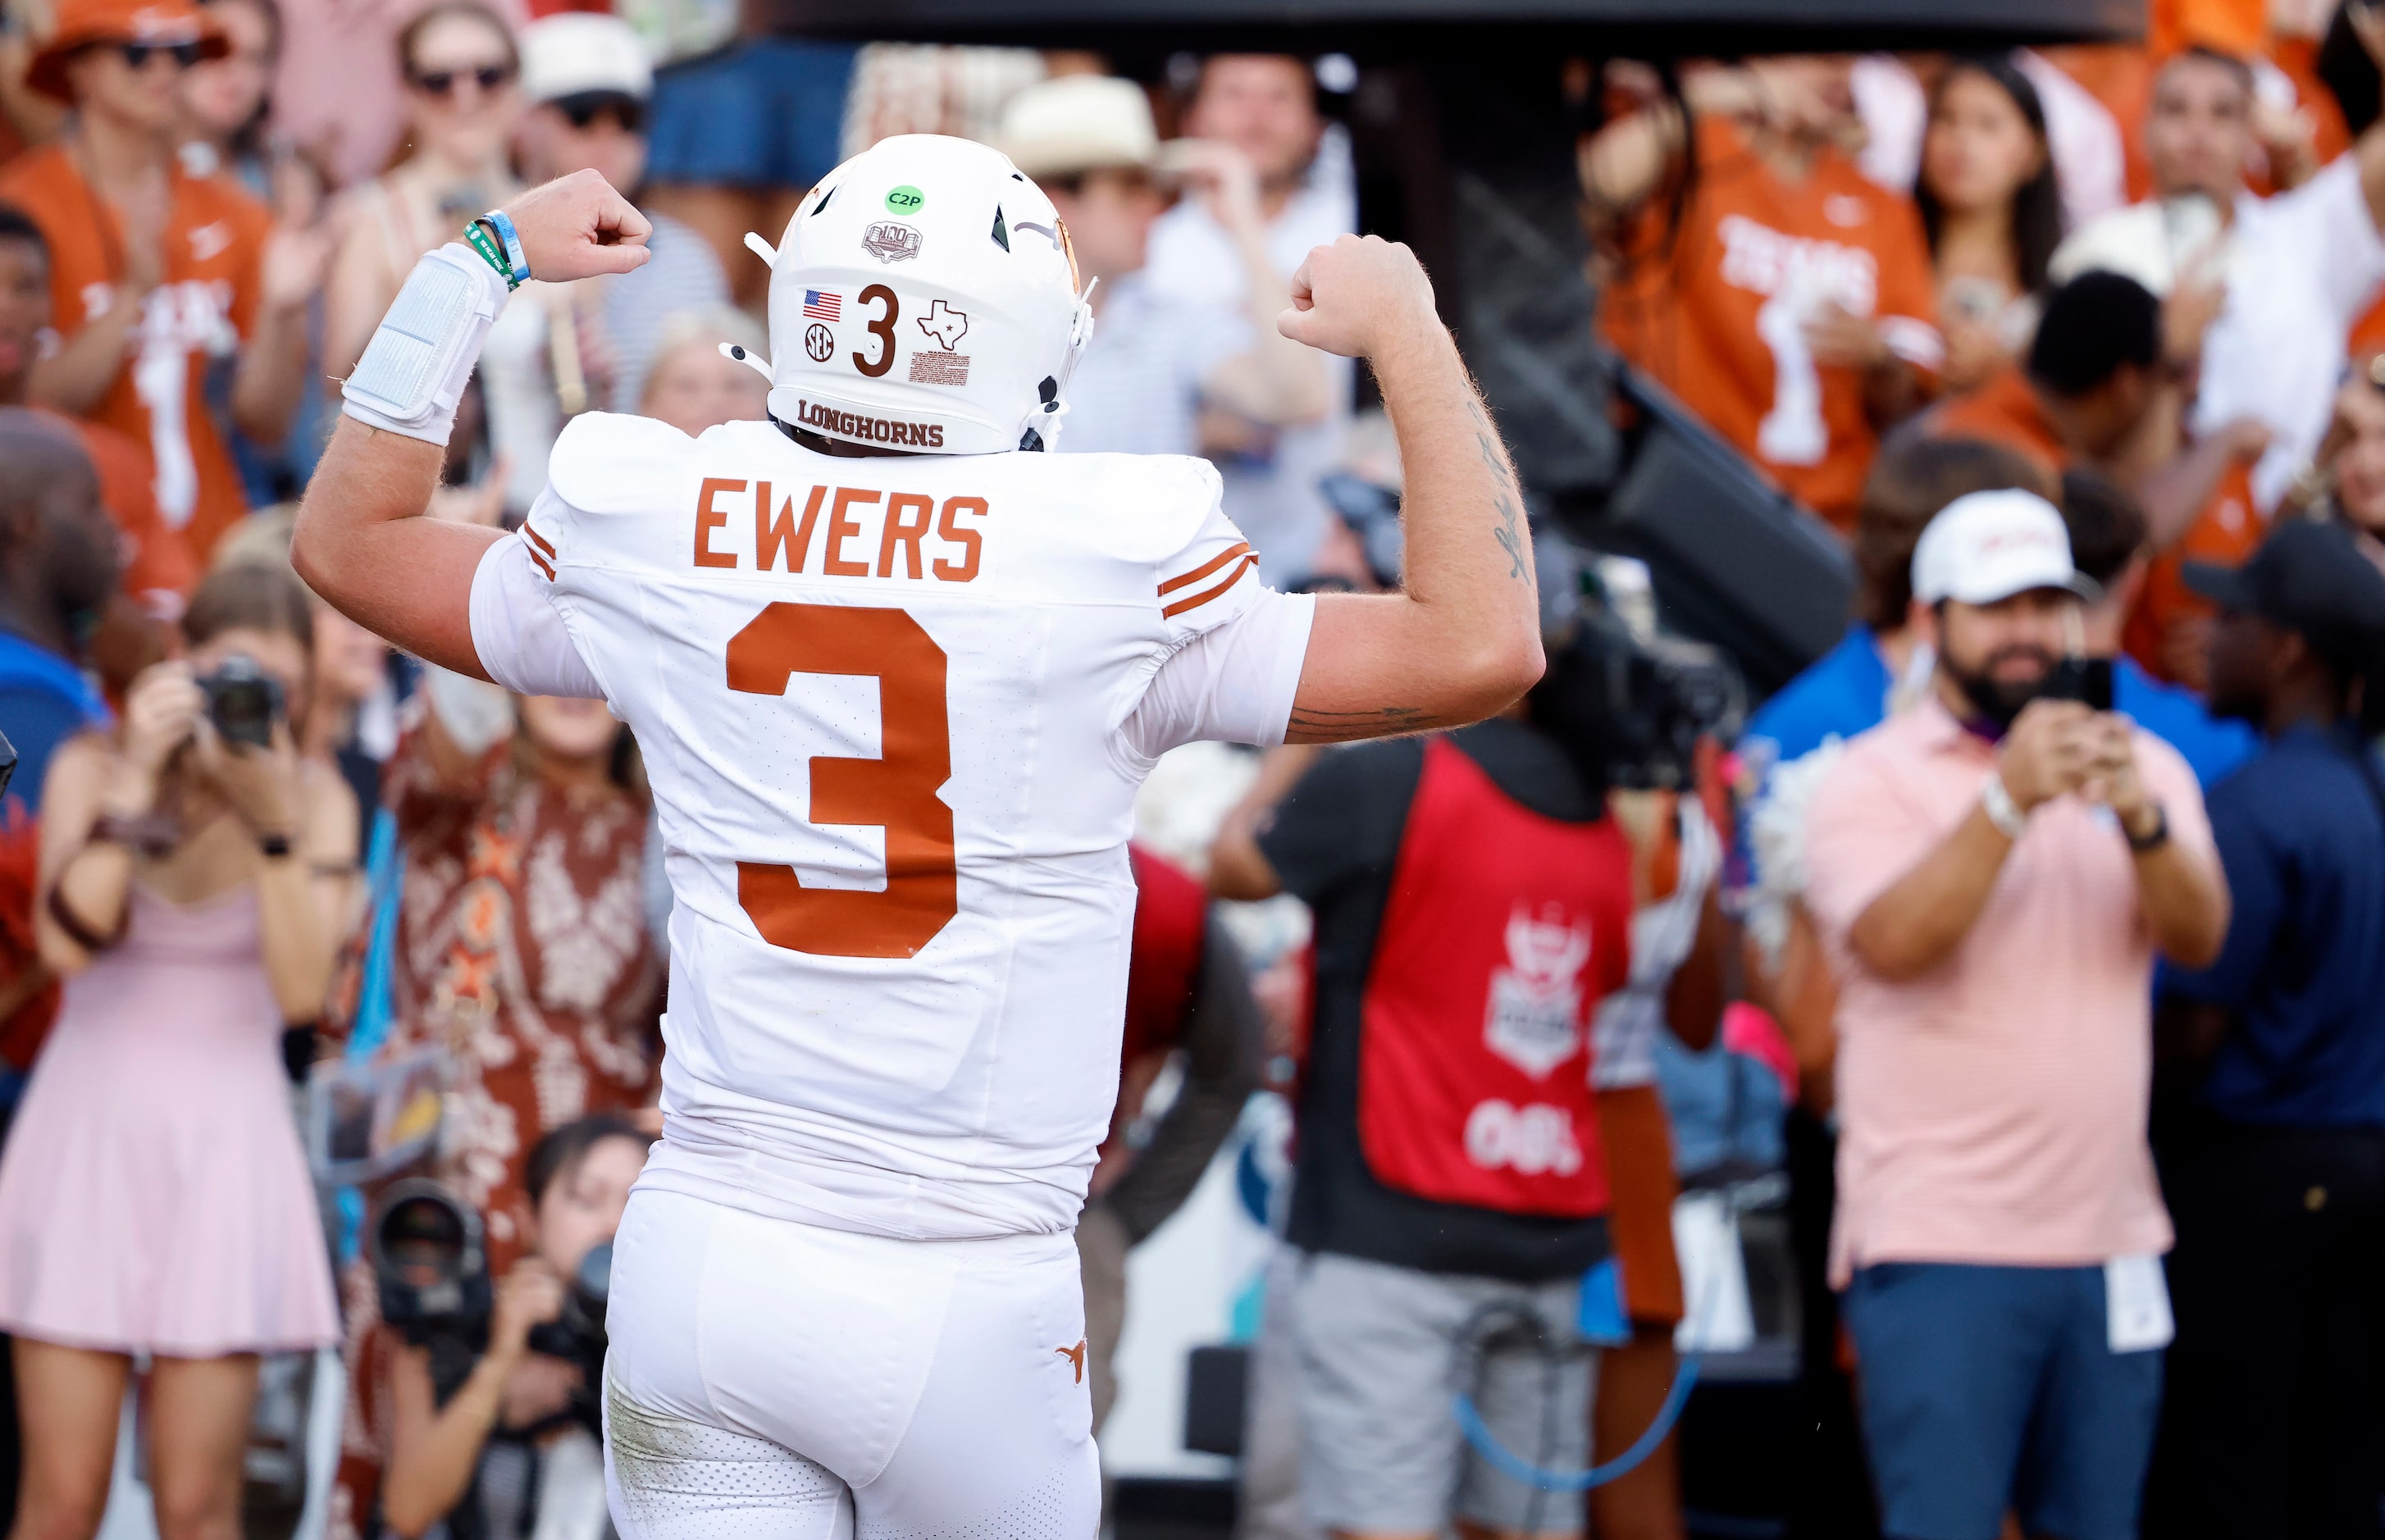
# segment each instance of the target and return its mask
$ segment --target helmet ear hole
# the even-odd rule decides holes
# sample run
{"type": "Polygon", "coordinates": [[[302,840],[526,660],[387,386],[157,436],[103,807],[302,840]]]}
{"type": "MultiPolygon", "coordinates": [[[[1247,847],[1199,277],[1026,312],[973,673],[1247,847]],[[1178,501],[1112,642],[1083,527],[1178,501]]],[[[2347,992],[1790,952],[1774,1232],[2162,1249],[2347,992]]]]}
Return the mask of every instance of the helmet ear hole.
{"type": "Polygon", "coordinates": [[[1003,211],[998,205],[995,210],[991,233],[993,241],[1007,253],[1011,249],[1003,211]]]}
{"type": "Polygon", "coordinates": [[[1046,376],[1038,386],[1039,398],[1047,410],[1056,404],[1059,389],[1058,382],[1055,377],[1046,376]]]}

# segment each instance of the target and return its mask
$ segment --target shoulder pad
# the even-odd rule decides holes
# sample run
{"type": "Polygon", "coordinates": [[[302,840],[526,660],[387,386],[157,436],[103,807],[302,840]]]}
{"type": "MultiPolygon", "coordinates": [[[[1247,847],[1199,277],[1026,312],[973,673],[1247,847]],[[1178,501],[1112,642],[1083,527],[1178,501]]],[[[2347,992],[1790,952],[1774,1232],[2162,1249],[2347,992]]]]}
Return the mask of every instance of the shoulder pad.
{"type": "Polygon", "coordinates": [[[549,480],[556,492],[573,508],[593,513],[641,513],[674,503],[683,476],[698,442],[667,423],[643,416],[591,412],[573,418],[559,434],[550,458],[549,480]]]}
{"type": "Polygon", "coordinates": [[[1193,538],[1222,501],[1222,478],[1208,461],[1190,456],[1105,453],[1052,456],[1055,465],[1068,465],[1084,478],[1082,491],[1103,512],[1100,527],[1118,553],[1163,560],[1193,538]]]}

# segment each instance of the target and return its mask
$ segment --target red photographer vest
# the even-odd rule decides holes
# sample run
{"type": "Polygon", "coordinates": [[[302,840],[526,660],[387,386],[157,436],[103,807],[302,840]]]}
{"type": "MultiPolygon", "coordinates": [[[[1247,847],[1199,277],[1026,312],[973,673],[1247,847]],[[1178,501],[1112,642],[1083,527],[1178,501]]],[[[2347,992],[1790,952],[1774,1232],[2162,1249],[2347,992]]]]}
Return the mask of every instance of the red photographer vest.
{"type": "Polygon", "coordinates": [[[1465,752],[1439,736],[1428,740],[1361,1008],[1358,1112],[1360,1144],[1368,1167],[1384,1185],[1419,1198],[1517,1214],[1581,1219],[1605,1211],[1607,1183],[1592,1087],[1590,1022],[1602,997],[1628,980],[1631,853],[1614,822],[1573,823],[1540,816],[1507,797],[1465,752]]]}
{"type": "Polygon", "coordinates": [[[1130,843],[1129,851],[1138,896],[1132,929],[1121,1063],[1130,1064],[1149,1052],[1171,1048],[1180,1039],[1185,1017],[1193,998],[1205,935],[1207,895],[1200,882],[1178,865],[1138,844],[1130,843]]]}

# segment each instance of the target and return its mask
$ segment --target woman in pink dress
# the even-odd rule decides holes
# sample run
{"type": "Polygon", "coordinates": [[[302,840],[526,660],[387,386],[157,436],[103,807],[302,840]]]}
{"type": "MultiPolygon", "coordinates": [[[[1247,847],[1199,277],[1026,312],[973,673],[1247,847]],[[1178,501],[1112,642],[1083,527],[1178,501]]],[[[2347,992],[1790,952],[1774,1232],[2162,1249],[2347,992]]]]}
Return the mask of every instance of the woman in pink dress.
{"type": "Polygon", "coordinates": [[[16,1534],[86,1537],[98,1528],[132,1355],[149,1355],[150,1478],[162,1540],[230,1540],[238,1534],[243,1458],[259,1354],[325,1346],[339,1337],[326,1245],[289,1101],[279,1047],[284,1026],[319,1014],[353,878],[356,802],[332,769],[298,757],[289,715],[305,716],[312,624],[306,594],[284,570],[249,565],[216,572],[195,592],[184,623],[192,652],[138,677],[114,735],[83,737],[58,751],[45,778],[38,923],[41,954],[66,981],[60,1012],[0,1160],[0,1326],[12,1335],[24,1459],[16,1534]],[[215,727],[204,681],[243,660],[275,682],[284,702],[265,748],[235,747],[215,727]]]}

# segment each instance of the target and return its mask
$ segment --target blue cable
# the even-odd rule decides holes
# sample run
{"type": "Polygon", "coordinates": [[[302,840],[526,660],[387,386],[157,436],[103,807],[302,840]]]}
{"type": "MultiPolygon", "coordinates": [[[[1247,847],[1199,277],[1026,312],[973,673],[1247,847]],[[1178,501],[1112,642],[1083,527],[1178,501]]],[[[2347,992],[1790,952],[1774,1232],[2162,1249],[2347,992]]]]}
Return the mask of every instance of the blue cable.
{"type": "Polygon", "coordinates": [[[1503,1446],[1482,1420],[1470,1395],[1460,1393],[1455,1400],[1455,1415],[1467,1441],[1496,1469],[1517,1482],[1544,1491],[1582,1492],[1613,1482],[1638,1467],[1662,1444],[1679,1417],[1698,1376],[1700,1357],[1685,1356],[1665,1400],[1648,1428],[1631,1447],[1610,1462],[1575,1472],[1548,1472],[1521,1459],[1503,1446]]]}
{"type": "MultiPolygon", "coordinates": [[[[1660,1447],[1677,1422],[1698,1377],[1703,1355],[1685,1354],[1664,1402],[1647,1428],[1633,1445],[1609,1463],[1573,1472],[1551,1472],[1527,1461],[1504,1447],[1482,1419],[1470,1394],[1460,1393],[1455,1399],[1454,1413],[1467,1442],[1502,1473],[1521,1484],[1542,1491],[1582,1492],[1611,1483],[1637,1468],[1660,1447]]],[[[1705,1321],[1718,1280],[1708,1280],[1688,1318],[1692,1321],[1705,1321]]]]}

